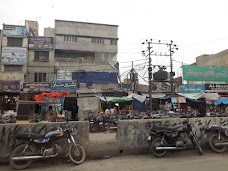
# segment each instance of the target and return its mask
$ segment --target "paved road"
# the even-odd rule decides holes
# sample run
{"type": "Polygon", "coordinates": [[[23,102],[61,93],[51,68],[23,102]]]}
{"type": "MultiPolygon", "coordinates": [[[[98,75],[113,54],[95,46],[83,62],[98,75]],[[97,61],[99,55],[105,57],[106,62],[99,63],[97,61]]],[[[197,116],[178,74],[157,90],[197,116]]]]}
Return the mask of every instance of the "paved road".
{"type": "Polygon", "coordinates": [[[116,139],[116,133],[102,132],[100,133],[90,133],[89,135],[89,139],[92,141],[103,141],[112,140],[116,139]]]}
{"type": "MultiPolygon", "coordinates": [[[[122,171],[190,171],[194,170],[207,171],[228,171],[228,152],[223,154],[216,154],[212,152],[206,151],[204,156],[200,156],[194,151],[186,151],[167,155],[165,158],[155,158],[150,155],[134,155],[113,157],[108,159],[93,160],[89,160],[85,161],[82,165],[77,166],[73,165],[68,161],[61,161],[47,160],[43,162],[37,162],[32,165],[28,170],[37,171],[117,171],[115,170],[122,171]]],[[[6,164],[1,164],[0,169],[6,171],[12,169],[6,164]]]]}

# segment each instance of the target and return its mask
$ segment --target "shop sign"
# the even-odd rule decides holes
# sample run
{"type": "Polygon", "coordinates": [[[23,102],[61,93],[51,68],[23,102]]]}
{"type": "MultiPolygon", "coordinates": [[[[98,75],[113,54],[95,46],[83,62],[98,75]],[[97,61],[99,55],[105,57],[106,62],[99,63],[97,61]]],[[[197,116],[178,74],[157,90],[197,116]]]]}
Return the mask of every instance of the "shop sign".
{"type": "Polygon", "coordinates": [[[23,92],[50,92],[51,90],[51,83],[33,82],[35,83],[23,83],[23,92]]]}
{"type": "Polygon", "coordinates": [[[26,48],[12,47],[3,47],[2,50],[2,64],[13,65],[23,65],[27,63],[27,50],[26,48]]]}
{"type": "Polygon", "coordinates": [[[19,92],[21,88],[20,83],[20,81],[18,80],[0,80],[0,92],[19,92]]]}
{"type": "Polygon", "coordinates": [[[53,80],[51,86],[51,90],[55,92],[76,92],[76,80],[53,80]]]}
{"type": "Polygon", "coordinates": [[[29,40],[29,49],[35,49],[48,50],[52,50],[53,48],[53,38],[51,37],[30,37],[29,40]]]}
{"type": "Polygon", "coordinates": [[[205,84],[205,90],[208,92],[228,92],[228,84],[205,84]]]}
{"type": "Polygon", "coordinates": [[[186,94],[187,93],[203,93],[205,90],[205,86],[203,85],[180,85],[180,93],[186,94]]]}
{"type": "Polygon", "coordinates": [[[204,66],[188,65],[184,65],[182,66],[183,74],[183,79],[187,81],[207,81],[224,82],[228,82],[228,67],[222,67],[204,66]]]}
{"type": "Polygon", "coordinates": [[[28,32],[25,26],[21,26],[7,25],[3,25],[3,36],[12,37],[26,37],[28,36],[28,32]]]}

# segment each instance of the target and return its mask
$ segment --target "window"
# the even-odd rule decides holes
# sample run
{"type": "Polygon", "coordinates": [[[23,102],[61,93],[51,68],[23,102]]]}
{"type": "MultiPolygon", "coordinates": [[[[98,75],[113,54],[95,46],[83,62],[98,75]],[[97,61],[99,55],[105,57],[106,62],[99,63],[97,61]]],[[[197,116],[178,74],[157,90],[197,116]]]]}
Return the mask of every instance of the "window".
{"type": "Polygon", "coordinates": [[[110,45],[117,45],[117,40],[115,39],[110,39],[110,45]]]}
{"type": "Polygon", "coordinates": [[[14,65],[5,65],[4,67],[4,71],[7,72],[20,71],[22,71],[22,66],[14,65]]]}
{"type": "Polygon", "coordinates": [[[34,61],[35,60],[41,61],[45,61],[49,60],[49,51],[35,51],[34,61]]]}
{"type": "Polygon", "coordinates": [[[104,44],[104,39],[102,38],[92,38],[91,41],[93,43],[100,44],[104,44]]]}
{"type": "Polygon", "coordinates": [[[73,42],[77,42],[77,36],[73,35],[64,35],[64,41],[73,42]]]}
{"type": "Polygon", "coordinates": [[[46,73],[34,73],[34,82],[46,82],[46,73]]]}
{"type": "Polygon", "coordinates": [[[23,38],[7,38],[7,46],[12,47],[22,47],[23,43],[23,38]]]}

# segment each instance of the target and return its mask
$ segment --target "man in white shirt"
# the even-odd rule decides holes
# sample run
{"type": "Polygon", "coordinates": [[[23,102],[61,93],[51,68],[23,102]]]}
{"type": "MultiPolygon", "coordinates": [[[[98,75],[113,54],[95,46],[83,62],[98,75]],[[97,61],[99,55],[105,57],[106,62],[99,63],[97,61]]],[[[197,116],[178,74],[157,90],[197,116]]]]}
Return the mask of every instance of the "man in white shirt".
{"type": "Polygon", "coordinates": [[[108,107],[105,111],[105,115],[108,116],[112,113],[111,112],[109,108],[108,107]]]}

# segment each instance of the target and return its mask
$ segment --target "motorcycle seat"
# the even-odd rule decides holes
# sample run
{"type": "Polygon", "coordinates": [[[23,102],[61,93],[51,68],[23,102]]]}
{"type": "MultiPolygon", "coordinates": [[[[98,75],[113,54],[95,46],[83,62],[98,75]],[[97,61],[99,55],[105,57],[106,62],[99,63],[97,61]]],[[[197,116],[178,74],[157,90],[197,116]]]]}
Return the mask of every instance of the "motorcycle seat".
{"type": "Polygon", "coordinates": [[[212,129],[216,129],[217,130],[223,128],[222,126],[218,125],[211,125],[210,128],[212,129]]]}
{"type": "Polygon", "coordinates": [[[182,131],[183,130],[183,126],[172,127],[160,126],[154,126],[153,129],[158,130],[163,130],[169,132],[175,132],[182,131]]]}
{"type": "Polygon", "coordinates": [[[21,133],[14,136],[15,139],[40,139],[44,138],[45,135],[44,134],[40,134],[28,133],[21,133]]]}
{"type": "Polygon", "coordinates": [[[178,126],[176,127],[172,127],[174,128],[168,127],[167,126],[166,131],[169,132],[175,132],[182,131],[183,130],[183,126],[178,126]]]}

